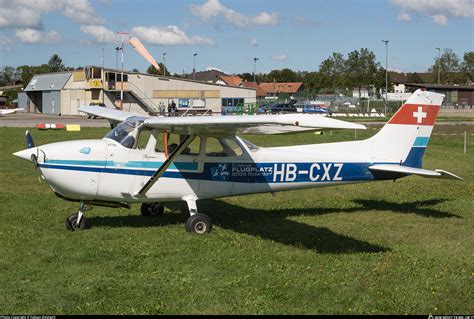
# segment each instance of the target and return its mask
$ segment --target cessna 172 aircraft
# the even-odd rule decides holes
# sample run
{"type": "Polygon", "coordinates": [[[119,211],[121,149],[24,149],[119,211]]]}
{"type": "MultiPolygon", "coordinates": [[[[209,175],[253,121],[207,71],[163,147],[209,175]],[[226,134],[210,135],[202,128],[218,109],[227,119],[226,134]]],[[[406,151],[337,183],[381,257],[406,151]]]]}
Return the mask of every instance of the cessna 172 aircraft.
{"type": "Polygon", "coordinates": [[[190,215],[185,226],[187,231],[200,234],[209,233],[212,227],[210,217],[198,211],[196,203],[199,199],[340,185],[351,183],[398,179],[412,174],[434,178],[462,178],[443,170],[422,170],[422,159],[444,96],[440,94],[417,90],[379,132],[370,138],[356,141],[266,148],[257,146],[236,135],[240,133],[273,134],[328,129],[365,129],[363,125],[341,121],[318,115],[289,114],[283,115],[174,117],[149,117],[96,106],[84,106],[80,110],[90,115],[100,116],[118,125],[102,139],[60,142],[35,147],[30,133],[26,133],[27,148],[13,155],[34,162],[41,177],[60,198],[80,202],[80,209],[66,219],[66,227],[70,230],[84,229],[87,225],[84,213],[86,206],[93,205],[130,208],[132,203],[141,203],[141,213],[146,216],[163,215],[164,203],[174,201],[186,201],[190,215]],[[180,140],[175,144],[169,144],[172,133],[180,140]],[[163,135],[163,144],[159,135],[163,135]]]}

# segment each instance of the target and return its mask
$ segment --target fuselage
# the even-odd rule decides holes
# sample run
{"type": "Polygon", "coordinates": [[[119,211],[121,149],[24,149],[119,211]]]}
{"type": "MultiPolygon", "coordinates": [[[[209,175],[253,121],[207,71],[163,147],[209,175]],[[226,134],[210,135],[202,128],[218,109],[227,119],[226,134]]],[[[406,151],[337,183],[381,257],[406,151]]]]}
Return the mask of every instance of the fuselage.
{"type": "Polygon", "coordinates": [[[156,202],[177,201],[190,196],[200,199],[328,186],[350,183],[371,181],[375,179],[368,167],[375,162],[357,141],[350,142],[265,148],[257,147],[236,136],[225,138],[236,143],[241,150],[233,153],[206,152],[207,137],[200,136],[200,150],[198,154],[181,154],[144,196],[135,196],[136,192],[145,184],[166,159],[165,153],[155,151],[154,147],[142,149],[125,147],[115,140],[108,138],[97,140],[82,140],[54,143],[40,146],[29,150],[31,154],[38,154],[38,165],[44,178],[53,191],[69,199],[86,201],[133,202],[156,202]]]}

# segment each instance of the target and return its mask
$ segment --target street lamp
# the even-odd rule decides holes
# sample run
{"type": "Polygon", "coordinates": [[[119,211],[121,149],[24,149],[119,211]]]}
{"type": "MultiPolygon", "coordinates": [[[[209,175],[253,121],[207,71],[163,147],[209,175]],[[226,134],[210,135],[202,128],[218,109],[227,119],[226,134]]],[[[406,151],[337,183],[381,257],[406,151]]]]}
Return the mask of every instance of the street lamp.
{"type": "Polygon", "coordinates": [[[256,61],[257,61],[260,59],[256,57],[254,59],[253,57],[254,63],[254,74],[253,79],[254,77],[254,83],[256,83],[256,61]]]}
{"type": "Polygon", "coordinates": [[[194,53],[193,58],[193,80],[195,80],[195,59],[198,54],[199,53],[194,53]]]}
{"type": "Polygon", "coordinates": [[[382,40],[383,43],[384,41],[386,48],[386,85],[384,107],[384,113],[386,116],[387,112],[387,104],[388,86],[388,46],[389,40],[382,40]]]}
{"type": "Polygon", "coordinates": [[[121,85],[120,106],[120,110],[123,110],[123,88],[124,76],[123,72],[124,64],[124,38],[126,34],[130,34],[126,32],[117,32],[118,35],[119,33],[122,37],[121,54],[121,85]]]}
{"type": "Polygon", "coordinates": [[[434,49],[438,50],[438,59],[436,65],[437,63],[438,79],[438,84],[440,84],[440,48],[436,48],[434,49]]]}
{"type": "Polygon", "coordinates": [[[166,53],[163,53],[163,75],[166,76],[166,61],[165,59],[166,53]]]}
{"type": "Polygon", "coordinates": [[[117,47],[115,48],[116,52],[116,70],[118,70],[118,53],[120,49],[121,51],[121,48],[119,47],[117,47]]]}

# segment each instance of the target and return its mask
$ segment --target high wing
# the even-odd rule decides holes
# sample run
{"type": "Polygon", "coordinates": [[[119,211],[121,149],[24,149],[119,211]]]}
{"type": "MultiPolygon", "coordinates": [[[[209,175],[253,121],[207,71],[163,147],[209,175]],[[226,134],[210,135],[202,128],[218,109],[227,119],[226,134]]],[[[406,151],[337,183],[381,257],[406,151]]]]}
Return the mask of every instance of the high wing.
{"type": "Polygon", "coordinates": [[[92,106],[84,106],[79,109],[80,112],[86,113],[90,115],[101,117],[106,119],[110,122],[116,124],[124,121],[128,118],[135,116],[139,116],[139,115],[133,113],[117,110],[104,107],[92,106]]]}
{"type": "MultiPolygon", "coordinates": [[[[258,134],[275,134],[328,129],[367,129],[364,125],[338,120],[319,115],[301,114],[286,114],[284,115],[260,115],[244,116],[240,115],[228,116],[162,117],[144,117],[144,125],[148,127],[163,130],[170,130],[177,133],[188,134],[229,135],[241,133],[258,134]]],[[[132,116],[137,116],[136,114],[114,110],[93,106],[80,107],[80,111],[93,115],[102,117],[117,122],[123,121],[132,116]]]]}

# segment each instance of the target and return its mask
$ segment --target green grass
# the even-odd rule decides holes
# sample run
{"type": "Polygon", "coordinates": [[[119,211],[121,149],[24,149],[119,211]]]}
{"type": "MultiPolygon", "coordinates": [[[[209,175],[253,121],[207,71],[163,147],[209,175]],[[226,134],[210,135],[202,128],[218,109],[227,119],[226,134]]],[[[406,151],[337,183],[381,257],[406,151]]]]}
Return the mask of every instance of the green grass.
{"type": "MultiPolygon", "coordinates": [[[[140,217],[138,205],[131,210],[96,207],[87,213],[90,229],[80,232],[67,232],[64,227],[65,218],[77,209],[77,204],[63,201],[55,196],[44,183],[39,184],[32,165],[10,154],[24,148],[24,129],[2,128],[0,132],[0,201],[0,313],[13,314],[308,314],[465,314],[474,312],[474,262],[473,251],[474,137],[469,135],[468,153],[463,155],[463,136],[434,135],[426,152],[424,163],[425,168],[442,168],[462,176],[466,181],[446,181],[411,177],[400,180],[280,193],[275,196],[264,194],[198,202],[200,211],[209,215],[214,223],[213,232],[205,237],[185,233],[186,208],[181,203],[168,206],[163,218],[153,219],[140,217]]],[[[247,136],[256,144],[268,146],[351,140],[355,133],[338,131],[326,135],[304,134],[277,136],[247,136]]],[[[36,144],[83,138],[97,138],[105,135],[106,129],[84,129],[79,133],[32,130],[36,144]]],[[[435,133],[473,133],[474,126],[441,127],[435,127],[435,133]]],[[[375,129],[357,133],[357,138],[369,137],[375,129]]]]}

